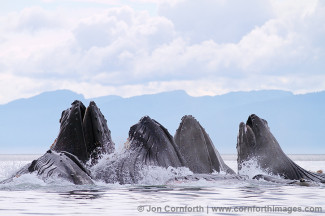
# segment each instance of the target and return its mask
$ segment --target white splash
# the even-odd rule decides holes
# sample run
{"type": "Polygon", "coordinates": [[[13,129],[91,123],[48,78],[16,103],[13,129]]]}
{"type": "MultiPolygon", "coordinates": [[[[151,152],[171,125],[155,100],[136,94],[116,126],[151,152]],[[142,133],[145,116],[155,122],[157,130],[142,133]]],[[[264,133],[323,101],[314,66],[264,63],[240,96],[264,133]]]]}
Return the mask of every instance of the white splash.
{"type": "Polygon", "coordinates": [[[31,161],[0,161],[0,181],[8,178],[15,174],[15,173],[28,163],[31,161]]]}
{"type": "Polygon", "coordinates": [[[249,177],[249,178],[253,178],[255,176],[259,174],[271,175],[267,170],[263,169],[258,165],[258,161],[257,158],[254,157],[249,160],[242,162],[241,166],[242,166],[241,170],[238,170],[238,174],[243,175],[245,175],[249,177]]]}
{"type": "Polygon", "coordinates": [[[181,167],[177,168],[171,167],[166,168],[154,166],[147,166],[142,169],[140,173],[141,177],[139,184],[148,185],[163,185],[171,179],[178,177],[190,175],[194,174],[186,167],[181,167]]]}

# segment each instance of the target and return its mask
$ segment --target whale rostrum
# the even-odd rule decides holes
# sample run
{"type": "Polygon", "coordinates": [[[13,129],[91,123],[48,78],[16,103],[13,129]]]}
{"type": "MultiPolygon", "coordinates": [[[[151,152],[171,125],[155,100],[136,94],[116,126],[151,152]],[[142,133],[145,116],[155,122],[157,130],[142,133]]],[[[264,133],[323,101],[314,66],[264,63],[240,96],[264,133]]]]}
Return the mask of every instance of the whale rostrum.
{"type": "Polygon", "coordinates": [[[209,136],[204,129],[200,124],[194,117],[190,115],[185,115],[182,119],[178,129],[177,130],[175,136],[175,142],[179,148],[182,155],[186,161],[186,166],[194,173],[211,173],[214,171],[218,172],[222,171],[231,174],[236,174],[233,170],[227,166],[216,149],[209,136]]]}

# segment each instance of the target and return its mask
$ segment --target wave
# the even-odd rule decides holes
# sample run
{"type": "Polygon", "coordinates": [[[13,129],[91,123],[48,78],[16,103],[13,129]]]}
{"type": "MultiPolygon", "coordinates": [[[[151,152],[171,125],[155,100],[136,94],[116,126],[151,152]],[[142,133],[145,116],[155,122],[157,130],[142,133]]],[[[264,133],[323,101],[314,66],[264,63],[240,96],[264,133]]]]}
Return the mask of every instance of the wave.
{"type": "MultiPolygon", "coordinates": [[[[268,183],[255,180],[250,180],[246,181],[234,179],[220,178],[220,180],[214,181],[210,181],[203,178],[193,181],[176,180],[180,177],[192,175],[194,174],[186,167],[178,168],[169,167],[167,168],[151,166],[146,166],[140,171],[141,179],[136,185],[121,185],[117,183],[112,184],[101,181],[94,181],[96,185],[75,185],[68,181],[63,180],[59,178],[51,178],[45,181],[40,178],[34,173],[24,175],[14,179],[14,181],[6,184],[0,185],[0,190],[35,190],[56,191],[89,190],[126,189],[137,187],[143,188],[144,187],[151,186],[158,187],[159,185],[173,188],[178,187],[213,187],[218,186],[227,187],[235,185],[240,186],[245,186],[248,184],[270,184],[275,185],[272,183],[268,183]]],[[[0,160],[0,181],[10,177],[26,164],[32,161],[6,160],[0,160]]],[[[246,162],[246,164],[239,174],[247,176],[249,180],[257,174],[261,174],[270,175],[267,170],[264,170],[258,167],[256,160],[253,159],[246,162]]],[[[113,160],[118,155],[105,155],[104,156],[95,167],[102,166],[107,166],[107,163],[113,160]]],[[[307,161],[302,161],[306,167],[310,167],[315,166],[316,168],[322,166],[322,161],[307,161]]],[[[216,172],[211,175],[222,176],[226,176],[226,173],[216,173],[216,172]]],[[[120,152],[121,155],[124,152],[120,152]]]]}

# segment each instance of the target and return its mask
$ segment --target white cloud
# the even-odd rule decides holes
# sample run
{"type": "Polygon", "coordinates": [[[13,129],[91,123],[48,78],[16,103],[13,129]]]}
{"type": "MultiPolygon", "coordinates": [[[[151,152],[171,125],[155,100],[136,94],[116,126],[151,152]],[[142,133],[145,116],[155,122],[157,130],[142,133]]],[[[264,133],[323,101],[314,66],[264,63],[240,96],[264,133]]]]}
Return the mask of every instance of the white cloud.
{"type": "Polygon", "coordinates": [[[272,17],[272,12],[270,9],[269,1],[248,0],[244,1],[228,0],[216,0],[194,1],[189,0],[181,2],[176,5],[172,6],[166,3],[161,5],[159,10],[159,14],[172,20],[176,27],[187,39],[193,43],[198,43],[207,40],[213,40],[217,43],[237,43],[243,36],[251,31],[255,26],[259,26],[272,17]]]}
{"type": "MultiPolygon", "coordinates": [[[[30,96],[45,91],[67,88],[92,97],[113,94],[128,96],[171,90],[182,89],[195,96],[220,94],[230,91],[268,89],[282,89],[297,92],[305,92],[325,89],[325,83],[321,81],[324,73],[324,45],[325,27],[323,23],[325,16],[324,5],[318,1],[271,1],[270,3],[252,0],[241,3],[223,0],[198,2],[184,0],[172,2],[165,0],[159,2],[159,15],[154,15],[150,12],[123,5],[105,8],[100,7],[71,9],[58,7],[51,10],[36,6],[0,15],[0,64],[1,90],[0,104],[17,98],[30,96]]],[[[150,0],[126,2],[148,4],[155,4],[150,0]]]]}

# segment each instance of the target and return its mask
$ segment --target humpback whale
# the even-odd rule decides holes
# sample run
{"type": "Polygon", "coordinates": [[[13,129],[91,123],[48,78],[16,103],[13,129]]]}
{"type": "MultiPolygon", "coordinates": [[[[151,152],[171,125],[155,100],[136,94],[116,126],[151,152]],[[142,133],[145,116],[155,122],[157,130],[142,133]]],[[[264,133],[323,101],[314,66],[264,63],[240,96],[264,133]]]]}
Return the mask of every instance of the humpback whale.
{"type": "Polygon", "coordinates": [[[79,160],[73,155],[67,152],[58,153],[48,150],[44,155],[30,163],[26,165],[11,177],[1,182],[0,183],[6,183],[10,182],[24,174],[36,172],[39,177],[45,181],[46,181],[52,178],[61,178],[65,180],[69,181],[75,184],[93,184],[89,172],[79,160]]]}
{"type": "Polygon", "coordinates": [[[74,155],[83,162],[86,162],[90,159],[92,159],[92,164],[96,163],[102,153],[108,154],[113,152],[115,147],[111,137],[111,133],[107,125],[107,121],[93,100],[86,109],[82,102],[77,100],[72,103],[70,108],[63,111],[60,120],[60,131],[57,138],[51,147],[51,150],[58,152],[65,151],[74,155]]]}
{"type": "MultiPolygon", "coordinates": [[[[325,183],[325,175],[311,172],[302,168],[291,160],[282,150],[278,142],[271,132],[266,120],[259,118],[256,114],[251,114],[246,123],[241,122],[239,126],[239,131],[237,139],[237,148],[238,156],[237,160],[239,173],[246,165],[246,162],[252,159],[256,160],[258,166],[269,174],[279,176],[285,179],[296,180],[307,180],[325,183]]],[[[256,177],[256,179],[263,179],[267,180],[272,179],[261,175],[256,177]]]]}
{"type": "Polygon", "coordinates": [[[139,122],[130,128],[128,140],[122,153],[114,156],[111,162],[102,166],[97,167],[94,173],[95,179],[103,180],[108,183],[113,183],[118,182],[121,184],[130,184],[139,182],[141,179],[141,170],[149,166],[156,166],[168,168],[169,167],[181,167],[185,166],[185,161],[181,154],[168,130],[159,123],[148,116],[141,118],[139,122]]]}
{"type": "Polygon", "coordinates": [[[186,162],[186,166],[194,173],[211,173],[214,171],[218,172],[223,171],[229,174],[235,174],[235,172],[225,164],[219,153],[215,147],[206,131],[194,117],[190,115],[184,115],[174,137],[175,142],[179,149],[186,162]]]}
{"type": "Polygon", "coordinates": [[[46,180],[53,177],[57,177],[65,179],[76,184],[93,184],[90,173],[84,164],[91,159],[90,165],[94,165],[103,154],[113,153],[114,149],[114,144],[111,138],[111,134],[105,118],[95,103],[92,100],[87,108],[86,108],[81,101],[76,100],[72,103],[70,108],[63,111],[60,120],[60,131],[57,138],[49,150],[44,155],[25,166],[11,177],[1,182],[2,183],[6,183],[23,174],[37,172],[37,174],[41,179],[46,180]]]}

